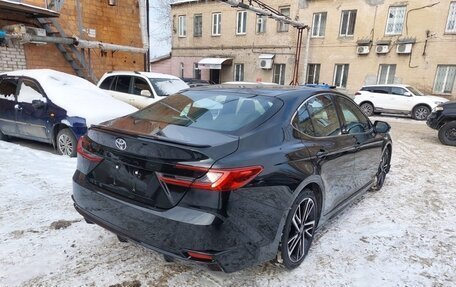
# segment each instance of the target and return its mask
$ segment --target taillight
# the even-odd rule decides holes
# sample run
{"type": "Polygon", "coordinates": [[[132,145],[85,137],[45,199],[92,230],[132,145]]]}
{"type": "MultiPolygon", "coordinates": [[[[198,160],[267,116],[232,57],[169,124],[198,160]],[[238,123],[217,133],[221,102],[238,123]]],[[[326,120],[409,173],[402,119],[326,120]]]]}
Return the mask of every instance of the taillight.
{"type": "Polygon", "coordinates": [[[205,253],[190,251],[187,252],[188,256],[192,259],[195,259],[201,261],[213,261],[213,255],[205,253]]]}
{"type": "MultiPolygon", "coordinates": [[[[161,173],[157,173],[158,178],[163,182],[167,184],[175,185],[200,189],[215,191],[226,191],[238,189],[246,185],[264,170],[262,166],[251,166],[247,167],[224,169],[208,169],[205,174],[197,178],[161,173]]],[[[205,171],[207,170],[199,167],[195,167],[183,165],[176,165],[176,169],[191,170],[198,172],[205,171]]]]}
{"type": "Polygon", "coordinates": [[[361,92],[357,92],[356,91],[355,96],[360,95],[361,95],[361,92]]]}
{"type": "Polygon", "coordinates": [[[78,141],[77,148],[77,153],[88,160],[95,163],[99,163],[102,159],[103,158],[99,156],[94,154],[91,152],[90,143],[86,137],[82,136],[81,136],[78,141]]]}

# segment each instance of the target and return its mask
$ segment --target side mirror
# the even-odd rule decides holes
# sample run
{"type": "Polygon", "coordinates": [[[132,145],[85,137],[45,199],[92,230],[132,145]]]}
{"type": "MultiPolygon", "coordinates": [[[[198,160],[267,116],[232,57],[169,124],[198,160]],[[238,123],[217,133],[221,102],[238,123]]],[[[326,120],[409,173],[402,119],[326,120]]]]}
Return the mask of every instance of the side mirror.
{"type": "Polygon", "coordinates": [[[45,107],[46,106],[46,102],[41,100],[32,100],[32,107],[35,109],[41,109],[45,107]]]}
{"type": "Polygon", "coordinates": [[[390,131],[391,127],[387,122],[379,121],[375,121],[374,126],[374,131],[377,133],[386,133],[390,131]]]}
{"type": "Polygon", "coordinates": [[[411,93],[407,91],[406,93],[405,91],[403,95],[409,97],[413,96],[412,95],[412,93],[411,93]]]}
{"type": "Polygon", "coordinates": [[[152,96],[151,92],[148,90],[141,90],[140,94],[141,96],[150,97],[152,96]]]}

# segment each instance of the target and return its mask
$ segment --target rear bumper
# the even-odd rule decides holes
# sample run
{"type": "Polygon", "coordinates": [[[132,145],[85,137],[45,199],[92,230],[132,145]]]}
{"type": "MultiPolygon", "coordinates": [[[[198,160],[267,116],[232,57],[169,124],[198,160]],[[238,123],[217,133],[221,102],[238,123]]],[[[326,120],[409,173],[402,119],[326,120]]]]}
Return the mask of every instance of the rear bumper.
{"type": "MultiPolygon", "coordinates": [[[[77,176],[78,170],[73,179],[73,197],[75,208],[87,220],[95,223],[116,234],[154,250],[164,254],[178,259],[206,265],[211,269],[233,272],[274,258],[277,253],[282,227],[282,217],[286,212],[247,200],[242,200],[231,192],[232,203],[225,216],[178,205],[163,212],[129,203],[105,194],[85,181],[84,176],[77,176]],[[213,261],[201,261],[193,259],[188,255],[187,251],[196,251],[213,255],[213,261]]],[[[255,199],[252,201],[262,202],[255,199]]]]}

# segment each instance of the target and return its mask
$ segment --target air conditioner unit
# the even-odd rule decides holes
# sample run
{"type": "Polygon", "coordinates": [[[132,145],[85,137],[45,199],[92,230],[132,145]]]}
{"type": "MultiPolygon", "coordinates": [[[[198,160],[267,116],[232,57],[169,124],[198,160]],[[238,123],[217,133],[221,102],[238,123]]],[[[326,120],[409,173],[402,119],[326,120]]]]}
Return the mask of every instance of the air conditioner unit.
{"type": "Polygon", "coordinates": [[[398,43],[396,52],[399,54],[410,54],[412,52],[412,48],[413,44],[409,44],[411,43],[407,44],[399,44],[398,43]]]}
{"type": "Polygon", "coordinates": [[[362,55],[368,54],[370,50],[370,47],[368,46],[358,46],[357,49],[357,54],[362,55]]]}
{"type": "MultiPolygon", "coordinates": [[[[25,29],[27,34],[33,35],[34,36],[38,36],[45,37],[46,35],[46,30],[41,28],[32,27],[26,26],[25,29]]],[[[41,42],[33,41],[29,43],[32,43],[41,45],[46,44],[45,42],[41,42]]]]}
{"type": "Polygon", "coordinates": [[[384,54],[389,53],[390,48],[389,45],[377,45],[376,49],[376,53],[379,54],[384,54]]]}
{"type": "Polygon", "coordinates": [[[274,59],[260,59],[259,67],[262,69],[270,69],[272,68],[273,60],[274,59]]]}

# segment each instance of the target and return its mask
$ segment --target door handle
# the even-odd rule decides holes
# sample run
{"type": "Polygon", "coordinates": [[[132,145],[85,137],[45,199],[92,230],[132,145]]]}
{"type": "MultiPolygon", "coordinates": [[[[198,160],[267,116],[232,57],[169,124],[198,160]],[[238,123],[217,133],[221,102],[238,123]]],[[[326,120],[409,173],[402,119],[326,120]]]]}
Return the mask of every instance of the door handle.
{"type": "Polygon", "coordinates": [[[320,158],[324,156],[326,154],[326,150],[324,149],[320,149],[316,154],[317,157],[320,158]]]}
{"type": "Polygon", "coordinates": [[[21,111],[22,109],[21,105],[20,107],[19,104],[16,104],[14,107],[16,110],[21,111]]]}

